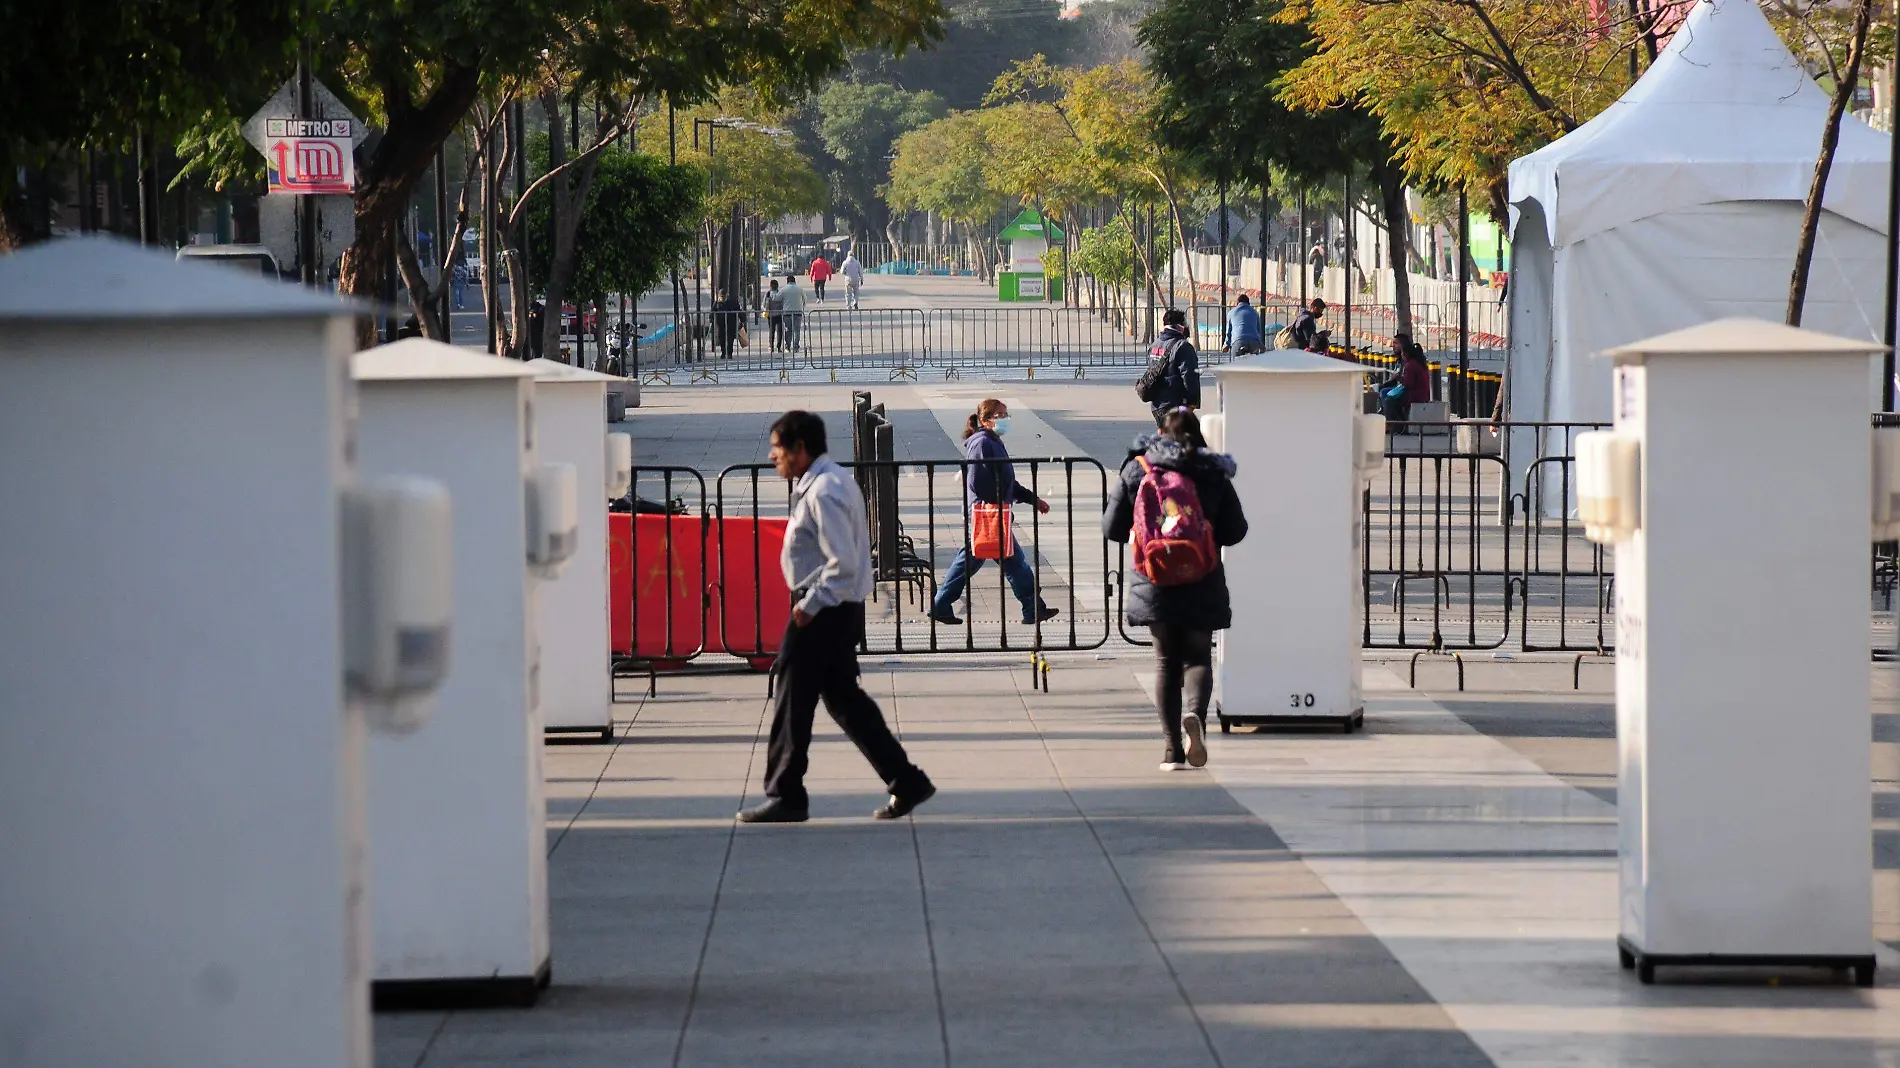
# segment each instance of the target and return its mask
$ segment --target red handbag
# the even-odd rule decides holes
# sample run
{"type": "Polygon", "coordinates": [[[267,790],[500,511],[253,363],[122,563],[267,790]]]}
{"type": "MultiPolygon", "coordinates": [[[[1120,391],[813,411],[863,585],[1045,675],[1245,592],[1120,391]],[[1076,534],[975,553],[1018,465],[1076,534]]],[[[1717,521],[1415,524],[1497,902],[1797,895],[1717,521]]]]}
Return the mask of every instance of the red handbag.
{"type": "Polygon", "coordinates": [[[1014,545],[1011,527],[1011,512],[1009,506],[979,503],[972,506],[971,556],[980,560],[1002,560],[1014,555],[1014,545]]]}

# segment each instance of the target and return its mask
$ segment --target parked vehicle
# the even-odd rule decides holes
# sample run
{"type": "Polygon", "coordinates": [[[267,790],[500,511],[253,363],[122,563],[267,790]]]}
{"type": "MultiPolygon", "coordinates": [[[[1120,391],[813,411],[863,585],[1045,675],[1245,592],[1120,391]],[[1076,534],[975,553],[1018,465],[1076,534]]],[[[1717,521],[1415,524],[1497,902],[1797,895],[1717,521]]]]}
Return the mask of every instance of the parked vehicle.
{"type": "Polygon", "coordinates": [[[177,252],[176,259],[199,259],[234,267],[247,273],[260,274],[271,280],[283,280],[283,275],[273,253],[265,246],[257,244],[186,245],[177,252]]]}

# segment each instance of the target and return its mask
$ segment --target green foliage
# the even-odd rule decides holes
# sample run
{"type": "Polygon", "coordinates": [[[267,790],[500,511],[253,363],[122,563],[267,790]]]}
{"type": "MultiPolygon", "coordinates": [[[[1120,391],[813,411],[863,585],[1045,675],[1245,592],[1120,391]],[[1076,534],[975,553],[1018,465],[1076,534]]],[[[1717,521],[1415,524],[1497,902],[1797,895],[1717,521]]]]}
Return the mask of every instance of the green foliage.
{"type": "Polygon", "coordinates": [[[1593,6],[1565,0],[1409,0],[1401,5],[1364,0],[1289,0],[1278,18],[1299,25],[1313,37],[1314,52],[1280,81],[1281,97],[1294,106],[1316,111],[1351,104],[1376,115],[1413,181],[1431,188],[1465,188],[1501,207],[1508,163],[1574,129],[1611,103],[1628,86],[1627,59],[1641,34],[1616,5],[1593,6]]]}
{"type": "MultiPolygon", "coordinates": [[[[949,107],[965,111],[980,106],[994,79],[1016,62],[1040,53],[1068,56],[1078,38],[1075,25],[1059,18],[1064,5],[1056,0],[948,0],[942,40],[898,57],[865,53],[853,61],[854,75],[859,81],[880,81],[908,91],[934,93],[949,107]]],[[[1107,0],[1096,0],[1083,10],[1101,5],[1107,0]]]]}
{"type": "MultiPolygon", "coordinates": [[[[784,121],[784,114],[766,106],[757,95],[744,90],[728,89],[712,102],[675,110],[679,162],[697,174],[698,188],[706,191],[709,166],[711,171],[711,194],[701,197],[704,219],[724,224],[742,202],[746,210],[770,218],[822,210],[829,195],[824,181],[791,138],[774,137],[754,130],[698,127],[698,147],[694,147],[694,119],[737,118],[773,128],[784,121]]],[[[640,151],[664,160],[668,153],[666,109],[640,122],[637,140],[640,151]]]]}
{"type": "Polygon", "coordinates": [[[1158,81],[1157,114],[1165,118],[1158,126],[1160,141],[1182,154],[1200,178],[1251,185],[1277,170],[1283,181],[1303,186],[1316,184],[1361,165],[1385,163],[1392,155],[1371,115],[1353,106],[1300,110],[1281,99],[1281,78],[1311,56],[1313,49],[1306,27],[1282,18],[1283,0],[1163,0],[1141,24],[1140,38],[1150,51],[1149,68],[1158,81]]]}
{"type": "Polygon", "coordinates": [[[17,195],[20,166],[44,163],[60,149],[82,145],[126,149],[142,128],[166,139],[209,114],[230,115],[232,101],[262,102],[293,68],[297,30],[294,4],[232,0],[105,0],[101,2],[8,4],[0,40],[0,240],[0,252],[25,236],[17,195]]]}
{"type": "Polygon", "coordinates": [[[15,147],[124,142],[145,125],[167,134],[195,122],[206,111],[223,110],[229,100],[253,97],[260,104],[295,65],[295,4],[231,0],[142,0],[135,2],[9,3],[0,47],[0,153],[15,147]]]}
{"type": "Polygon", "coordinates": [[[891,175],[890,156],[899,137],[944,116],[947,110],[942,99],[930,92],[909,92],[882,84],[841,81],[832,83],[818,96],[816,133],[835,168],[831,171],[835,210],[840,209],[860,227],[881,233],[890,213],[879,193],[891,175]]]}
{"type": "Polygon", "coordinates": [[[897,157],[892,166],[892,178],[886,194],[893,209],[900,211],[927,210],[949,220],[973,226],[985,223],[1006,205],[1005,195],[992,185],[986,166],[993,153],[988,138],[988,126],[979,112],[959,112],[904,134],[897,142],[897,157]]]}
{"type": "MultiPolygon", "coordinates": [[[[576,260],[573,278],[566,291],[587,297],[605,293],[643,293],[659,283],[673,263],[693,246],[695,225],[702,210],[703,174],[695,168],[671,165],[650,154],[610,148],[601,154],[576,233],[576,260]]],[[[546,233],[550,225],[552,195],[545,187],[530,198],[526,214],[531,233],[546,233]]],[[[531,276],[548,278],[552,252],[547,241],[529,242],[531,276]]],[[[545,164],[545,140],[540,155],[545,164]]]]}
{"type": "MultiPolygon", "coordinates": [[[[1087,230],[1080,235],[1073,259],[1075,269],[1110,285],[1127,285],[1137,277],[1142,261],[1136,251],[1129,221],[1125,213],[1118,213],[1105,225],[1087,230]]],[[[1166,228],[1157,227],[1154,236],[1154,257],[1156,263],[1164,263],[1171,257],[1174,246],[1173,233],[1166,228]]]]}

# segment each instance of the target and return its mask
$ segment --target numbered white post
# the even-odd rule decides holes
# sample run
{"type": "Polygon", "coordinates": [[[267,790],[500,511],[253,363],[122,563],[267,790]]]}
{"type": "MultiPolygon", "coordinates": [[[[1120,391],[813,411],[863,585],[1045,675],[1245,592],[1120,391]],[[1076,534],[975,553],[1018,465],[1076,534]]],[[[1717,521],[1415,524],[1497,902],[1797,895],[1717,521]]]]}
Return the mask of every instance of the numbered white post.
{"type": "Polygon", "coordinates": [[[1336,725],[1348,731],[1362,722],[1361,669],[1361,565],[1358,547],[1365,431],[1357,427],[1362,368],[1323,355],[1276,349],[1217,369],[1224,444],[1239,465],[1234,485],[1252,521],[1247,539],[1224,553],[1233,607],[1233,627],[1222,635],[1217,673],[1216,711],[1223,731],[1234,725],[1336,725]]]}
{"type": "Polygon", "coordinates": [[[1620,956],[1647,983],[1658,965],[1825,965],[1852,969],[1863,983],[1873,976],[1868,587],[1870,432],[1865,385],[1874,345],[1739,318],[1717,322],[1613,350],[1615,433],[1580,442],[1578,484],[1592,538],[1615,545],[1618,784],[1621,871],[1620,956]]]}
{"type": "Polygon", "coordinates": [[[276,1068],[365,1068],[370,1062],[361,883],[363,717],[346,707],[341,598],[341,491],[349,475],[351,309],[332,297],[101,238],[65,238],[0,258],[0,642],[0,1062],[11,1068],[269,1066],[276,1068]]]}
{"type": "Polygon", "coordinates": [[[529,478],[538,473],[534,371],[523,364],[419,338],[357,353],[354,366],[360,393],[360,465],[366,474],[409,472],[438,480],[449,488],[454,504],[452,652],[431,719],[412,734],[371,739],[369,829],[374,1002],[381,1009],[532,1003],[550,975],[542,730],[538,699],[539,652],[533,625],[538,584],[529,562],[529,478]]]}

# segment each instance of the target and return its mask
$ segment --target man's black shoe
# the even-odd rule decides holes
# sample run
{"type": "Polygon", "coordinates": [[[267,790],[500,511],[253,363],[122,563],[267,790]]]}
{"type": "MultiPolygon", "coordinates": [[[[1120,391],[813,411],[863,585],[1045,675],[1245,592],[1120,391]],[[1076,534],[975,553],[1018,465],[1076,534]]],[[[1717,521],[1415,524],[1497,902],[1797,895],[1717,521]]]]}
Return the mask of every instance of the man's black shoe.
{"type": "Polygon", "coordinates": [[[774,797],[755,807],[739,812],[736,817],[741,823],[799,823],[807,821],[810,815],[807,808],[792,808],[774,797]]]}
{"type": "Polygon", "coordinates": [[[899,819],[909,814],[919,805],[929,800],[937,792],[934,784],[927,783],[920,792],[908,798],[901,798],[895,794],[891,795],[889,802],[874,812],[874,818],[882,820],[899,819]]]}
{"type": "Polygon", "coordinates": [[[1025,617],[1022,622],[1026,625],[1033,625],[1039,622],[1045,622],[1053,618],[1059,613],[1059,609],[1048,606],[1044,606],[1037,617],[1025,617]]]}
{"type": "Polygon", "coordinates": [[[961,626],[963,621],[951,612],[939,614],[934,611],[928,614],[928,618],[937,623],[948,626],[961,626]]]}

